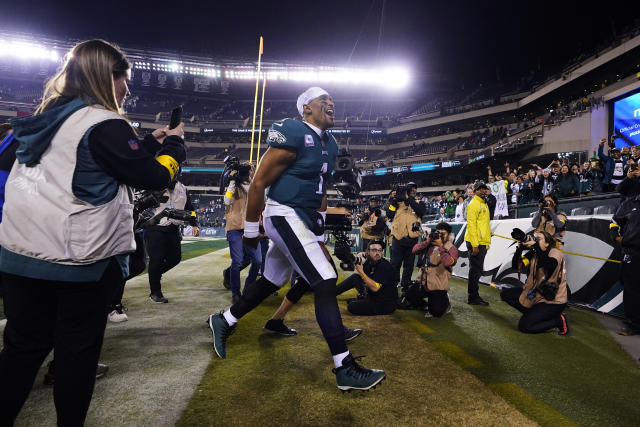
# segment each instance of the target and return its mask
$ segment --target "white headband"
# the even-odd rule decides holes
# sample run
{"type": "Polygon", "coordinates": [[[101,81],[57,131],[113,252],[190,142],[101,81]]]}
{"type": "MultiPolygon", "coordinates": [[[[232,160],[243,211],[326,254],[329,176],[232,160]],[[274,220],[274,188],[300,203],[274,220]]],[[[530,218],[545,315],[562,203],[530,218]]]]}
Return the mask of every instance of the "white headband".
{"type": "Polygon", "coordinates": [[[313,100],[323,95],[329,95],[327,91],[319,87],[311,87],[304,92],[298,97],[297,102],[297,109],[300,115],[303,116],[303,106],[309,104],[313,100]]]}

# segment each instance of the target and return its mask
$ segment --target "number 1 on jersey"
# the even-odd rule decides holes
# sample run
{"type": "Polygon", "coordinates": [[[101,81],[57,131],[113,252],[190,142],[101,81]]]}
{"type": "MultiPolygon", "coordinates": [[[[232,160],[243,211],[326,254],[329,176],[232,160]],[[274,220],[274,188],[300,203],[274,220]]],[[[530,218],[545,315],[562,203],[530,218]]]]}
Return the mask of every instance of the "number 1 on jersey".
{"type": "Polygon", "coordinates": [[[327,171],[328,167],[328,163],[324,162],[321,169],[320,173],[319,190],[315,193],[318,194],[323,194],[323,181],[324,177],[323,176],[327,171]]]}

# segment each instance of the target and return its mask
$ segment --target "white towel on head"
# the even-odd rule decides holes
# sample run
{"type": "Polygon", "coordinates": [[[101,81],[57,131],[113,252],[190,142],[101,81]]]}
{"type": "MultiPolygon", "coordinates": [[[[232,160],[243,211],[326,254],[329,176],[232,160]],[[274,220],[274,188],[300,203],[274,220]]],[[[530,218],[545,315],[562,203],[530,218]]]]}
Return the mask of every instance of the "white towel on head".
{"type": "Polygon", "coordinates": [[[311,87],[304,92],[298,97],[297,102],[297,109],[300,115],[303,116],[303,106],[308,104],[313,100],[323,95],[329,95],[327,91],[319,87],[311,87]]]}

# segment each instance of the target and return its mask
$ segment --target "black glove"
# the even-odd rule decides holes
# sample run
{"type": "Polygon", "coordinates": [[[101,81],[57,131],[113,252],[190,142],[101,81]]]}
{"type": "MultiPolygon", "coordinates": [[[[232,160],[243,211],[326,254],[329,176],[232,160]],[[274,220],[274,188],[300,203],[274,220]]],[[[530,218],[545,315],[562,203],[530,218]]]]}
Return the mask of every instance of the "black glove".
{"type": "Polygon", "coordinates": [[[185,162],[186,158],[186,149],[183,141],[181,138],[172,135],[167,137],[164,141],[161,148],[158,153],[158,156],[163,155],[167,155],[171,157],[179,163],[185,162]]]}

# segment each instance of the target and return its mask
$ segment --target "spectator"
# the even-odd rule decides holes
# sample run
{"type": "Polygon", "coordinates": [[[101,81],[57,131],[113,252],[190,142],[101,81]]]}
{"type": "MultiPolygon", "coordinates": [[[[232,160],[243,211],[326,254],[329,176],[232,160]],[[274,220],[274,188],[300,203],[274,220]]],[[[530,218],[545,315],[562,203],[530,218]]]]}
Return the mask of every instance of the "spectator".
{"type": "Polygon", "coordinates": [[[464,215],[465,209],[466,207],[464,201],[465,203],[464,195],[460,194],[457,199],[458,203],[456,207],[455,216],[455,222],[464,222],[465,220],[464,215]]]}
{"type": "Polygon", "coordinates": [[[566,164],[561,167],[561,173],[558,179],[557,188],[559,197],[571,197],[579,194],[579,181],[577,176],[573,172],[569,170],[569,168],[566,164]]]}
{"type": "Polygon", "coordinates": [[[598,151],[598,155],[605,165],[604,172],[604,177],[603,182],[605,191],[610,192],[615,191],[617,185],[623,181],[624,177],[624,167],[626,163],[626,158],[622,157],[620,148],[610,146],[609,155],[604,154],[604,145],[606,141],[606,138],[602,138],[599,145],[598,151]]]}
{"type": "Polygon", "coordinates": [[[632,198],[640,194],[640,167],[636,164],[632,164],[628,169],[626,177],[621,183],[616,186],[616,191],[620,193],[624,201],[626,199],[632,198]]]}
{"type": "Polygon", "coordinates": [[[579,192],[580,196],[588,196],[592,191],[593,187],[593,183],[594,173],[591,169],[591,162],[587,161],[588,162],[584,162],[583,166],[579,174],[579,192]]]}
{"type": "Polygon", "coordinates": [[[549,168],[543,170],[541,174],[540,173],[536,176],[535,183],[535,193],[540,197],[544,197],[556,194],[556,187],[555,182],[552,178],[551,173],[549,168]]]}

